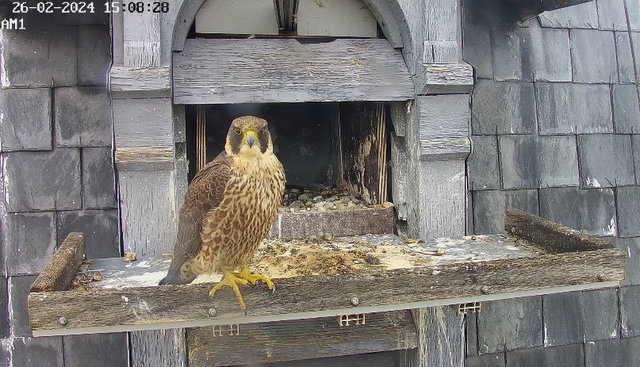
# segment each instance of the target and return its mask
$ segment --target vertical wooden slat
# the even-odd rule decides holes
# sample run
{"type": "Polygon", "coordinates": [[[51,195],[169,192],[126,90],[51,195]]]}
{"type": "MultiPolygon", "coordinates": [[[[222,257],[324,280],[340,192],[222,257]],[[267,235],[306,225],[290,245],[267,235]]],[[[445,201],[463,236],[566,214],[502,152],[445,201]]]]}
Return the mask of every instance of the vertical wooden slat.
{"type": "Polygon", "coordinates": [[[203,168],[207,161],[207,150],[206,143],[207,145],[206,122],[206,108],[203,106],[197,106],[196,119],[196,172],[203,168]]]}
{"type": "Polygon", "coordinates": [[[387,200],[386,185],[386,147],[387,143],[386,134],[386,115],[384,111],[384,104],[380,102],[369,103],[368,102],[340,104],[340,128],[343,168],[342,185],[350,191],[360,194],[367,203],[374,204],[380,204],[387,200]]]}

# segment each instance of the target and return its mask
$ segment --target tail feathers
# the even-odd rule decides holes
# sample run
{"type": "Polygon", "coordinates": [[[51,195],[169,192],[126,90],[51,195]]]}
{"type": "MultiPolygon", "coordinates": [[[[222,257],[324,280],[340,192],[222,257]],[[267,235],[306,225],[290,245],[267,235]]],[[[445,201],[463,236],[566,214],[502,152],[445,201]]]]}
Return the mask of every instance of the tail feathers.
{"type": "Polygon", "coordinates": [[[175,272],[169,271],[167,275],[161,280],[160,279],[159,285],[174,284],[181,284],[185,283],[181,281],[179,272],[175,272]]]}

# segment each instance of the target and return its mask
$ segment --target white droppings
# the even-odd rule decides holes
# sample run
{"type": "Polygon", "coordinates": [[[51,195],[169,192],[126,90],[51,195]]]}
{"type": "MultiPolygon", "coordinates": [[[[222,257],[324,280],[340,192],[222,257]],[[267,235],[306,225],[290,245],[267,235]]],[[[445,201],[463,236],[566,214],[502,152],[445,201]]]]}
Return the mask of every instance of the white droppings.
{"type": "Polygon", "coordinates": [[[146,261],[140,261],[134,266],[142,268],[147,268],[151,267],[151,265],[148,261],[144,260],[146,261]]]}
{"type": "Polygon", "coordinates": [[[127,296],[122,295],[121,298],[125,303],[128,303],[129,300],[127,296]]]}
{"type": "Polygon", "coordinates": [[[587,186],[595,187],[599,188],[602,187],[601,185],[596,178],[588,177],[587,178],[587,186]]]}
{"type": "Polygon", "coordinates": [[[617,227],[616,224],[615,219],[616,218],[612,217],[609,224],[607,228],[604,228],[605,236],[615,236],[617,231],[617,227]]]}
{"type": "Polygon", "coordinates": [[[548,330],[547,325],[545,322],[543,326],[544,331],[543,338],[543,345],[546,346],[544,347],[549,346],[548,334],[548,330]]]}
{"type": "Polygon", "coordinates": [[[631,258],[632,256],[631,247],[629,246],[627,247],[628,257],[631,258]]]}

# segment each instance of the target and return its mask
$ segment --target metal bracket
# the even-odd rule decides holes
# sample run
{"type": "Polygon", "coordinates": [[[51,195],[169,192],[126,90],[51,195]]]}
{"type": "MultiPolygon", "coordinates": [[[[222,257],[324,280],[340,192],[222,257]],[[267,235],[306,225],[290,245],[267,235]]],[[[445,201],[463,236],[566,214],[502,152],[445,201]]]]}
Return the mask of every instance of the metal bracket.
{"type": "Polygon", "coordinates": [[[342,326],[358,325],[362,325],[366,324],[366,316],[365,312],[360,314],[356,314],[342,315],[338,316],[338,322],[339,326],[344,327],[342,326]]]}
{"type": "Polygon", "coordinates": [[[212,333],[213,337],[221,337],[227,333],[228,336],[239,336],[240,334],[239,328],[239,324],[232,324],[228,325],[216,325],[212,327],[212,333]]]}
{"type": "Polygon", "coordinates": [[[468,313],[476,313],[481,311],[481,302],[477,301],[479,302],[474,302],[462,303],[457,305],[457,314],[460,315],[465,315],[468,313]]]}

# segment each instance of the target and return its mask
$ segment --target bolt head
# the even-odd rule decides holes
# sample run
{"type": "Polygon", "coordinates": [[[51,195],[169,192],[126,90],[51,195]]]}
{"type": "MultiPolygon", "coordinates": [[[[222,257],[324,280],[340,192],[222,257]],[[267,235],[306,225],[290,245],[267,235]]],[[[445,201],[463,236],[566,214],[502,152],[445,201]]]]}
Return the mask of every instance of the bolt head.
{"type": "Polygon", "coordinates": [[[602,273],[597,276],[598,281],[602,281],[601,282],[606,280],[606,278],[605,274],[602,274],[602,273]]]}
{"type": "Polygon", "coordinates": [[[66,317],[59,317],[58,320],[58,324],[63,326],[67,324],[68,322],[68,321],[66,317]]]}
{"type": "Polygon", "coordinates": [[[217,310],[214,308],[210,308],[208,311],[208,316],[211,317],[215,317],[217,313],[217,310]]]}
{"type": "Polygon", "coordinates": [[[489,293],[490,289],[488,286],[484,285],[485,286],[482,286],[480,290],[481,292],[481,293],[485,294],[489,293]]]}
{"type": "Polygon", "coordinates": [[[357,306],[359,305],[359,301],[358,297],[355,297],[355,296],[351,298],[350,302],[353,306],[357,306]]]}

